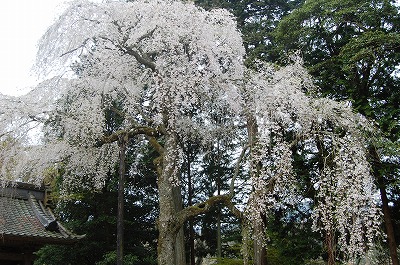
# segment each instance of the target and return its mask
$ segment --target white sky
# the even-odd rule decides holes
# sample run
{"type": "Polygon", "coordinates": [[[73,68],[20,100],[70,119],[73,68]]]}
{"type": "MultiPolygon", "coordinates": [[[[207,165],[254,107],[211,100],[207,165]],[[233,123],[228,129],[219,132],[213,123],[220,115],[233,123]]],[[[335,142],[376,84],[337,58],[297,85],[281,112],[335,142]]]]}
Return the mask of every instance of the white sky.
{"type": "Polygon", "coordinates": [[[65,0],[8,0],[2,2],[0,6],[0,93],[11,95],[20,95],[26,93],[30,88],[36,84],[37,80],[31,69],[34,62],[37,49],[37,42],[41,36],[63,10],[65,0]]]}

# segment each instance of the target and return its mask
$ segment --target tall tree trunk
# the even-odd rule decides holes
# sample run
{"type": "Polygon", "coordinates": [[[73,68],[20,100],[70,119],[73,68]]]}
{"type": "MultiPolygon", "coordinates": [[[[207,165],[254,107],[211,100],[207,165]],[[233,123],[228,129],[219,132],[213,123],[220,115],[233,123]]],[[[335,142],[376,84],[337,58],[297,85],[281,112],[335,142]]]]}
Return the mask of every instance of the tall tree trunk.
{"type": "Polygon", "coordinates": [[[118,200],[117,215],[117,265],[123,265],[123,244],[124,238],[123,240],[124,234],[124,193],[125,175],[126,167],[125,163],[126,151],[126,146],[129,139],[127,135],[122,135],[119,139],[119,174],[118,191],[118,195],[117,202],[118,200]]]}
{"type": "MultiPolygon", "coordinates": [[[[193,218],[189,218],[189,245],[190,261],[190,265],[195,265],[195,246],[194,242],[195,238],[194,230],[193,226],[194,226],[193,222],[193,218]]],[[[193,198],[193,189],[191,171],[191,161],[190,150],[187,150],[187,167],[188,187],[188,206],[192,206],[193,204],[192,200],[193,198]]]]}
{"type": "MultiPolygon", "coordinates": [[[[384,217],[384,221],[386,230],[387,237],[389,249],[390,254],[392,262],[392,265],[399,265],[399,261],[397,253],[397,244],[396,244],[394,231],[393,224],[390,214],[390,210],[389,208],[387,195],[385,187],[383,183],[380,183],[379,187],[381,196],[382,205],[384,217]]],[[[384,181],[379,181],[382,182],[384,181]]]]}
{"type": "MultiPolygon", "coordinates": [[[[247,118],[247,126],[248,134],[250,149],[250,153],[253,157],[254,149],[255,144],[256,146],[258,135],[258,127],[256,119],[253,115],[249,114],[247,118]]],[[[261,265],[267,265],[267,251],[265,246],[265,242],[261,242],[257,237],[253,242],[253,247],[254,255],[253,260],[254,264],[261,265]]],[[[254,222],[253,227],[254,231],[253,231],[255,235],[261,235],[265,234],[266,224],[265,216],[263,213],[259,213],[262,220],[261,222],[258,221],[254,222]]],[[[259,162],[252,159],[251,171],[250,174],[256,176],[260,174],[262,165],[259,162]]]]}
{"type": "MultiPolygon", "coordinates": [[[[184,232],[184,228],[185,227],[181,226],[176,235],[175,244],[175,265],[186,265],[185,244],[184,232]]],[[[175,209],[174,218],[176,214],[177,213],[183,209],[183,204],[180,185],[176,187],[174,187],[173,192],[175,209]]]]}
{"type": "Polygon", "coordinates": [[[171,233],[171,232],[166,225],[160,223],[159,228],[158,249],[158,265],[164,265],[175,264],[175,244],[176,234],[171,233]]]}
{"type": "MultiPolygon", "coordinates": [[[[176,214],[183,209],[180,185],[176,186],[171,179],[178,180],[177,172],[174,168],[178,165],[173,165],[164,150],[154,162],[156,166],[158,175],[159,207],[160,214],[159,212],[158,226],[159,234],[157,252],[158,250],[158,265],[186,265],[183,226],[177,227],[176,214]]],[[[172,139],[172,143],[177,142],[172,139]]],[[[169,146],[164,149],[168,150],[169,146]]],[[[166,142],[169,142],[167,138],[166,142]]]]}
{"type": "Polygon", "coordinates": [[[217,222],[217,257],[220,258],[222,257],[222,248],[221,231],[221,210],[219,206],[218,205],[217,222]]]}
{"type": "MultiPolygon", "coordinates": [[[[265,242],[260,242],[256,239],[255,241],[254,239],[254,247],[253,245],[254,251],[254,258],[253,263],[259,265],[267,265],[267,253],[265,245],[265,242]]],[[[261,234],[265,233],[266,225],[266,217],[265,215],[260,213],[262,221],[261,223],[256,223],[255,227],[254,228],[254,234],[261,234]]]]}
{"type": "Polygon", "coordinates": [[[390,213],[388,198],[387,197],[386,186],[384,178],[381,174],[382,164],[380,157],[377,151],[374,146],[370,146],[369,150],[369,154],[372,160],[373,169],[374,177],[377,181],[379,187],[381,199],[385,225],[388,244],[390,254],[392,262],[392,265],[399,265],[399,261],[397,253],[397,245],[395,239],[395,235],[392,221],[390,213]]]}
{"type": "Polygon", "coordinates": [[[334,249],[335,247],[334,236],[332,231],[327,231],[326,234],[325,242],[327,250],[328,258],[328,265],[335,265],[335,253],[334,249]]]}
{"type": "MultiPolygon", "coordinates": [[[[178,211],[177,208],[177,197],[178,190],[180,195],[180,190],[172,185],[166,174],[162,174],[163,181],[159,181],[159,198],[160,214],[158,222],[159,235],[158,242],[158,265],[168,265],[172,264],[177,265],[186,265],[183,227],[176,227],[176,222],[175,217],[178,211]]],[[[179,209],[183,209],[181,205],[179,209]]]]}
{"type": "Polygon", "coordinates": [[[250,233],[250,228],[251,226],[248,221],[250,220],[242,219],[241,225],[242,245],[241,251],[243,256],[243,265],[249,265],[251,264],[250,259],[251,254],[250,253],[251,238],[250,233]]]}
{"type": "Polygon", "coordinates": [[[189,239],[190,257],[190,265],[195,265],[196,263],[195,254],[195,246],[194,242],[195,236],[193,225],[194,225],[193,218],[190,218],[189,221],[189,239]]]}
{"type": "Polygon", "coordinates": [[[169,180],[169,176],[168,172],[163,171],[162,174],[159,174],[158,182],[159,200],[159,210],[160,212],[158,222],[158,228],[159,232],[158,245],[157,252],[158,250],[158,265],[168,265],[175,264],[175,258],[176,254],[175,251],[176,237],[177,233],[173,226],[175,210],[173,191],[173,187],[171,181],[169,180]]]}
{"type": "MultiPolygon", "coordinates": [[[[221,208],[219,205],[217,209],[218,210],[217,217],[217,257],[220,258],[222,257],[222,247],[221,228],[221,208]]],[[[221,182],[220,163],[219,165],[220,160],[220,156],[219,141],[218,142],[218,147],[217,154],[218,158],[217,159],[218,163],[217,168],[217,195],[220,195],[221,193],[221,182]]]]}

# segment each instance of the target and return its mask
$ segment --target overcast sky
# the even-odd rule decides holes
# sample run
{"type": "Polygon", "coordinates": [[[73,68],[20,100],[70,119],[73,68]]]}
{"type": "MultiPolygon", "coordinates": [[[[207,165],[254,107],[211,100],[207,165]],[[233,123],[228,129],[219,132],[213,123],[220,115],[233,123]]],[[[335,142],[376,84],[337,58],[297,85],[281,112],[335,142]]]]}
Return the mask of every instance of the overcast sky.
{"type": "Polygon", "coordinates": [[[41,36],[62,11],[65,7],[64,0],[8,0],[2,2],[0,12],[0,93],[6,94],[19,95],[27,92],[29,87],[35,84],[36,80],[30,71],[35,58],[37,48],[36,43],[41,36]]]}

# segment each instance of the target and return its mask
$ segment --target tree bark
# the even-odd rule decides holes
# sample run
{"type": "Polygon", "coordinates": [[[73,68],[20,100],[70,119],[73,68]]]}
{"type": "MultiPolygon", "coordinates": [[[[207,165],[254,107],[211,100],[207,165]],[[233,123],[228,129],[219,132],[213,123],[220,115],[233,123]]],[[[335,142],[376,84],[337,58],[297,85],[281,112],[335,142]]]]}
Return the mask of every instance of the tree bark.
{"type": "Polygon", "coordinates": [[[328,265],[335,265],[335,253],[334,249],[335,247],[334,236],[332,231],[327,231],[326,234],[325,242],[327,250],[328,258],[328,265]]]}
{"type": "MultiPolygon", "coordinates": [[[[254,256],[253,263],[259,265],[266,265],[268,264],[267,259],[267,250],[266,252],[265,242],[258,242],[258,240],[254,240],[254,256]]],[[[266,225],[266,219],[265,215],[260,213],[262,221],[261,223],[257,223],[254,228],[254,233],[256,234],[265,233],[266,225]]]]}
{"type": "Polygon", "coordinates": [[[172,185],[167,172],[163,172],[159,177],[158,181],[159,199],[159,208],[160,212],[158,222],[158,226],[159,234],[157,252],[158,250],[158,265],[170,265],[175,264],[175,259],[176,253],[175,248],[177,231],[175,231],[174,226],[174,219],[175,209],[173,192],[172,185]]]}
{"type": "MultiPolygon", "coordinates": [[[[158,265],[186,265],[185,254],[185,249],[183,228],[183,224],[177,221],[177,214],[182,211],[183,206],[180,186],[176,186],[171,179],[178,179],[176,166],[168,160],[166,152],[164,151],[171,147],[164,147],[163,150],[158,150],[160,157],[155,160],[154,163],[157,169],[158,177],[159,205],[159,210],[160,210],[158,222],[159,237],[158,240],[158,265]]],[[[167,138],[166,143],[171,142],[172,144],[176,142],[173,138],[170,142],[167,138]]],[[[175,136],[168,135],[166,137],[173,137],[175,136]]],[[[152,144],[157,146],[157,142],[152,144]]]]}
{"type": "Polygon", "coordinates": [[[222,257],[222,248],[221,231],[221,211],[220,207],[218,207],[217,220],[217,257],[220,258],[222,257]]]}
{"type": "Polygon", "coordinates": [[[120,136],[118,142],[120,150],[119,151],[119,172],[118,193],[118,197],[117,202],[118,200],[117,215],[117,265],[123,265],[123,258],[124,224],[124,192],[125,174],[126,168],[125,164],[126,150],[126,146],[129,139],[127,134],[120,136]]]}
{"type": "MultiPolygon", "coordinates": [[[[184,225],[181,225],[176,235],[175,244],[175,265],[186,265],[185,244],[184,229],[184,225]]],[[[181,191],[180,185],[176,187],[174,187],[173,191],[175,210],[174,216],[183,209],[183,205],[181,191]]]]}
{"type": "Polygon", "coordinates": [[[158,242],[158,265],[168,265],[172,264],[177,265],[186,265],[183,226],[177,222],[176,216],[179,211],[177,211],[177,190],[179,190],[179,196],[181,191],[177,187],[173,187],[171,183],[164,183],[166,181],[170,182],[168,178],[165,180],[165,174],[162,181],[164,184],[159,183],[159,196],[160,214],[158,222],[159,235],[158,242]]]}
{"type": "Polygon", "coordinates": [[[190,265],[195,265],[196,263],[195,256],[196,258],[195,248],[195,244],[194,240],[195,238],[195,234],[193,226],[194,225],[193,218],[192,216],[189,220],[189,239],[190,257],[190,265]]]}
{"type": "Polygon", "coordinates": [[[183,226],[182,226],[176,235],[175,244],[175,263],[173,264],[180,265],[186,265],[185,245],[184,234],[184,230],[183,226]]]}
{"type": "Polygon", "coordinates": [[[392,265],[399,265],[399,261],[397,253],[397,244],[396,244],[394,231],[392,219],[391,218],[387,195],[385,187],[382,183],[379,186],[381,197],[383,212],[384,216],[384,220],[386,231],[389,249],[390,255],[392,261],[392,265]]]}
{"type": "MultiPolygon", "coordinates": [[[[253,115],[249,114],[247,118],[247,126],[248,134],[250,149],[250,154],[253,156],[255,146],[257,142],[258,134],[258,125],[256,119],[253,115]]],[[[260,242],[260,239],[255,239],[253,242],[253,247],[254,255],[253,260],[254,264],[261,265],[267,265],[267,251],[265,246],[265,242],[260,242]]],[[[262,222],[254,222],[253,226],[254,232],[257,235],[265,234],[266,224],[265,216],[263,213],[259,213],[262,220],[262,222]]],[[[262,165],[259,162],[252,159],[251,170],[250,174],[253,176],[257,176],[260,174],[262,165]]]]}
{"type": "Polygon", "coordinates": [[[395,236],[392,219],[391,218],[388,199],[387,197],[386,186],[384,179],[381,173],[380,174],[380,169],[382,169],[382,163],[379,155],[377,151],[374,146],[370,146],[369,150],[369,154],[372,160],[373,171],[374,177],[378,184],[380,192],[383,213],[384,217],[384,221],[388,243],[389,251],[392,262],[392,265],[399,265],[399,261],[397,253],[397,245],[395,240],[395,236]]]}
{"type": "MultiPolygon", "coordinates": [[[[193,187],[192,182],[191,167],[191,163],[190,148],[189,150],[188,148],[186,157],[187,159],[187,169],[186,171],[188,179],[188,206],[192,206],[193,204],[193,187]]],[[[195,246],[194,242],[195,238],[193,218],[192,216],[189,220],[189,245],[190,261],[190,265],[195,265],[195,246]]]]}

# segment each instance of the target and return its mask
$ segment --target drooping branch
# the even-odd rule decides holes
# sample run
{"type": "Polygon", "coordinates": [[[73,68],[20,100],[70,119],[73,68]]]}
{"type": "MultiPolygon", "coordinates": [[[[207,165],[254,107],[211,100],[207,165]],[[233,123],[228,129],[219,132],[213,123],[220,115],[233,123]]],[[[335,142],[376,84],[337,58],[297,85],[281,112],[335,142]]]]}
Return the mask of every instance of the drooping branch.
{"type": "Polygon", "coordinates": [[[156,66],[156,64],[149,58],[147,54],[143,52],[141,54],[139,49],[135,50],[133,47],[129,47],[124,44],[125,43],[120,44],[106,36],[99,36],[99,38],[109,42],[113,45],[123,53],[130,55],[131,55],[141,64],[150,69],[154,72],[158,72],[156,66]]]}

